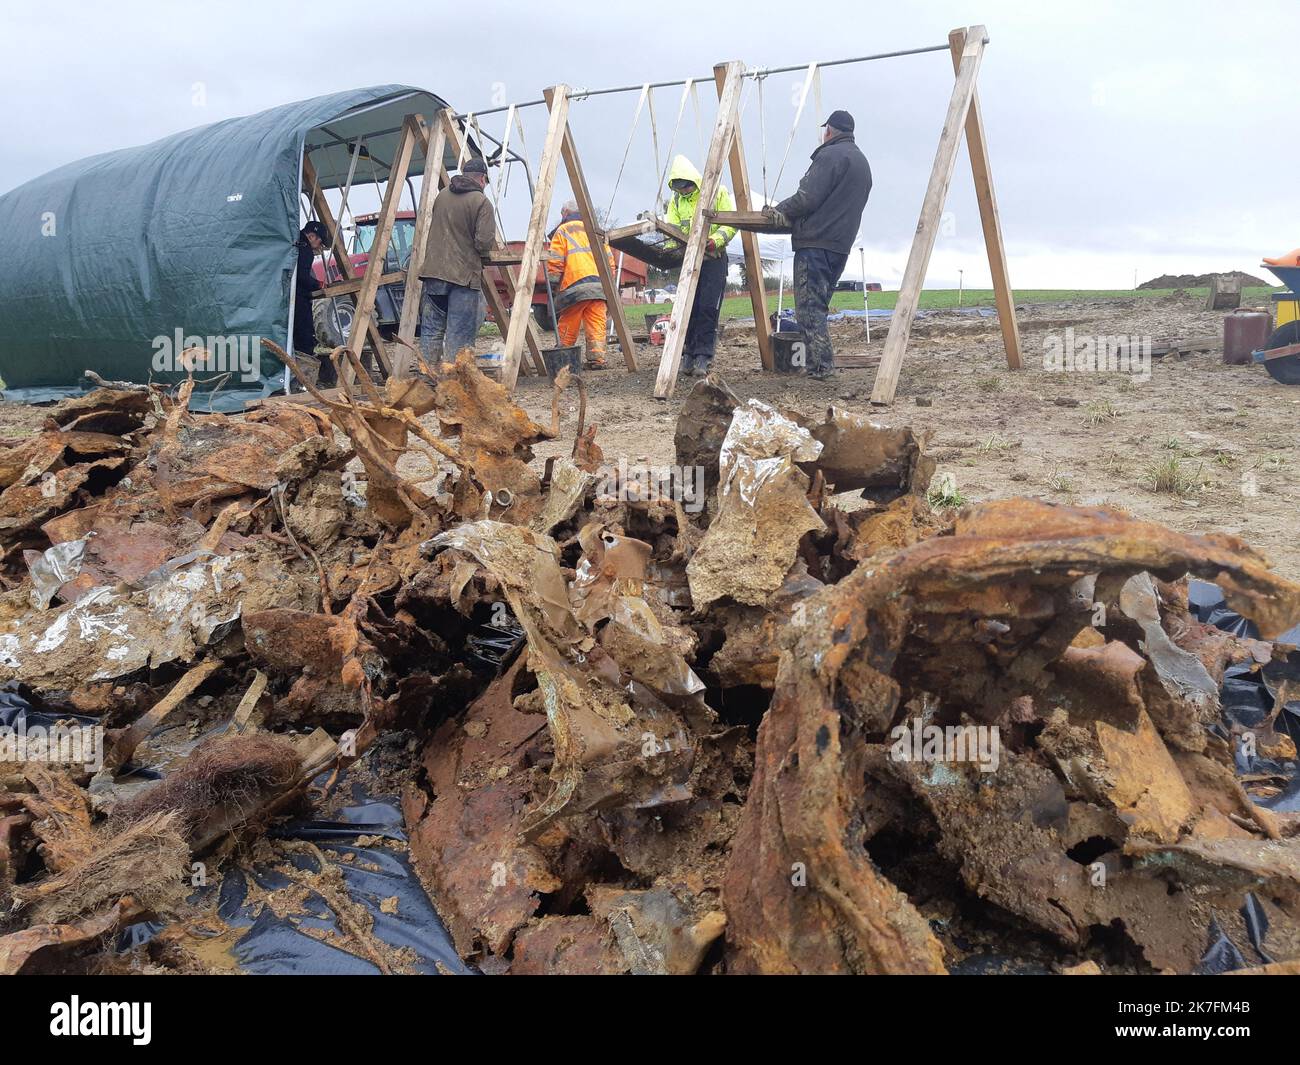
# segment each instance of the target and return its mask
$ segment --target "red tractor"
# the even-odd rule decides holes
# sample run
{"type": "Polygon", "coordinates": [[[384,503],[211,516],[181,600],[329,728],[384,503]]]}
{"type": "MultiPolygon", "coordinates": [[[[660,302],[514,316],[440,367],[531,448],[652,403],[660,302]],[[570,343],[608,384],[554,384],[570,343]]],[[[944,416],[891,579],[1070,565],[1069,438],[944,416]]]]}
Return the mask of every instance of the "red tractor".
{"type": "MultiPolygon", "coordinates": [[[[327,343],[335,345],[344,343],[351,328],[354,305],[353,296],[317,299],[313,306],[317,334],[327,343]]],[[[384,273],[405,271],[411,254],[415,224],[415,212],[405,211],[396,215],[384,266],[384,273]]],[[[390,283],[379,287],[375,303],[375,316],[382,335],[389,337],[395,335],[400,321],[404,290],[403,283],[390,283]]],[[[357,216],[349,257],[356,276],[361,276],[368,262],[377,230],[378,214],[357,216]]],[[[534,316],[542,330],[551,330],[553,326],[544,269],[540,265],[535,275],[532,303],[534,316]]],[[[647,264],[624,255],[619,282],[621,291],[633,290],[634,298],[644,290],[647,280],[647,264]]],[[[327,253],[324,265],[318,258],[312,269],[318,280],[325,284],[343,279],[331,255],[327,253]]],[[[499,268],[491,266],[488,270],[502,299],[506,302],[506,287],[499,268]]],[[[507,245],[511,251],[518,252],[523,248],[523,241],[512,241],[507,245]]]]}

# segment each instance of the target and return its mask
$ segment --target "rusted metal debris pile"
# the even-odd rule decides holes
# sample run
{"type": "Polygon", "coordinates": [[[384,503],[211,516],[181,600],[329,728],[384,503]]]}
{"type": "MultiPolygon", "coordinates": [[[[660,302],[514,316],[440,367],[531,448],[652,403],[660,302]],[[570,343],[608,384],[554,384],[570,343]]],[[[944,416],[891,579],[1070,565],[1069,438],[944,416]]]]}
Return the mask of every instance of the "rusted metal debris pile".
{"type": "MultiPolygon", "coordinates": [[[[141,918],[183,924],[191,862],[232,863],[278,817],[313,802],[377,744],[400,736],[410,855],[462,956],[489,972],[937,973],[984,953],[1071,971],[1192,971],[1216,935],[1249,943],[1248,918],[1277,962],[1300,957],[1300,821],[1259,808],[1232,769],[1235,738],[1220,723],[1218,687],[1228,663],[1278,661],[1286,649],[1208,628],[1188,614],[1185,575],[1209,579],[1269,637],[1300,619],[1300,592],[1234,537],[1190,537],[1116,512],[1008,499],[940,517],[924,498],[934,466],[917,437],[835,409],[815,418],[738,398],[711,376],[687,398],[676,431],[677,469],[667,491],[601,455],[594,428],[579,424],[571,454],[536,469],[531,446],[558,436],[561,392],[580,383],[558,380],[552,426],[538,425],[466,357],[453,366],[309,405],[272,404],[242,418],[188,413],[189,385],[178,395],[104,388],[53,409],[44,431],[0,450],[0,534],[8,589],[0,600],[0,677],[30,708],[104,726],[102,767],[72,767],[38,759],[0,761],[0,972],[92,965],[110,955],[116,931],[141,918]],[[150,787],[125,788],[121,772],[159,730],[180,720],[205,736],[150,787]],[[415,453],[427,462],[418,480],[398,470],[415,453]],[[699,466],[705,491],[681,490],[699,466]]],[[[1286,761],[1296,751],[1268,719],[1251,740],[1286,761]]]]}

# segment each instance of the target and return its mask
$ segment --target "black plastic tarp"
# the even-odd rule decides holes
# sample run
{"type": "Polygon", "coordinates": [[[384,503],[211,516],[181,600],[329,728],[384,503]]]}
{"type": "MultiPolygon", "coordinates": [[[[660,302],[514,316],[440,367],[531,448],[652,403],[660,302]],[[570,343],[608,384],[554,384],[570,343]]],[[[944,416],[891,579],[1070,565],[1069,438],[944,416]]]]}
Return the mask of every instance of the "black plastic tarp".
{"type": "MultiPolygon", "coordinates": [[[[178,336],[183,347],[193,338],[227,364],[254,368],[264,379],[281,378],[283,368],[260,348],[261,337],[287,346],[296,239],[300,223],[300,172],[304,142],[309,143],[323,187],[340,184],[335,155],[346,160],[349,143],[362,135],[372,159],[391,161],[404,114],[434,115],[445,101],[425,91],[396,84],[339,92],[182,132],[140,147],[119,150],[70,163],[0,196],[0,233],[4,233],[8,264],[0,276],[0,373],[7,390],[79,385],[87,368],[111,379],[177,381],[185,374],[171,365],[178,336]]],[[[240,372],[228,383],[231,388],[258,386],[240,372]]],[[[417,151],[410,173],[423,172],[417,151]]]]}

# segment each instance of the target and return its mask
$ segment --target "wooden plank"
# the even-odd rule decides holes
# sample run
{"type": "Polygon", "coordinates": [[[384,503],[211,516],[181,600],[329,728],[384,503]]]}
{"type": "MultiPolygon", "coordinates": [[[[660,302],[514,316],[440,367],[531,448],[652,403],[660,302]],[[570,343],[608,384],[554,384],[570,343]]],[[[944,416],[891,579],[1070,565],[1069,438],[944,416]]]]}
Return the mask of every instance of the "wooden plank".
{"type": "Polygon", "coordinates": [[[886,406],[893,402],[902,361],[905,353],[930,256],[937,236],[940,218],[954,170],[961,137],[975,88],[975,83],[984,49],[983,34],[971,34],[964,45],[948,110],[945,117],[933,166],[898,296],[891,318],[880,367],[875,379],[871,402],[886,406]]]}
{"type": "Polygon", "coordinates": [[[488,267],[518,266],[522,261],[522,254],[508,249],[495,249],[482,258],[483,264],[488,267]]]}
{"type": "MultiPolygon", "coordinates": [[[[561,143],[561,152],[575,202],[586,231],[609,314],[612,318],[628,372],[637,371],[636,348],[623,311],[615,277],[605,250],[606,235],[599,225],[573,137],[566,117],[561,143]]],[[[564,96],[567,111],[567,86],[559,85],[544,90],[543,94],[549,108],[553,111],[560,105],[560,96],[564,96]]]]}
{"type": "MultiPolygon", "coordinates": [[[[422,298],[422,281],[419,275],[426,253],[434,200],[446,181],[444,162],[446,131],[437,114],[431,128],[426,128],[421,120],[417,122],[417,131],[424,160],[424,171],[416,215],[411,252],[405,279],[404,295],[398,333],[399,340],[413,344],[420,317],[420,306],[422,298]]],[[[395,376],[403,377],[408,375],[411,362],[411,351],[400,344],[394,367],[395,376]]]]}
{"type": "MultiPolygon", "coordinates": [[[[700,267],[703,262],[709,227],[704,217],[694,220],[688,235],[671,318],[665,336],[665,344],[657,377],[655,391],[656,398],[667,399],[673,392],[683,352],[686,325],[698,285],[700,267]]],[[[735,60],[724,64],[725,79],[699,190],[701,213],[705,206],[714,203],[726,160],[737,124],[743,69],[743,65],[735,60]]]]}
{"type": "MultiPolygon", "coordinates": [[[[320,299],[349,294],[353,294],[359,291],[363,283],[363,278],[354,277],[348,280],[333,282],[312,293],[312,299],[320,299]]],[[[402,272],[392,272],[383,275],[380,279],[380,286],[400,282],[406,279],[406,274],[402,272]]]]}
{"type": "MultiPolygon", "coordinates": [[[[741,238],[745,259],[745,274],[755,320],[756,335],[762,369],[771,372],[775,369],[771,331],[760,251],[757,236],[753,231],[742,229],[741,238]]],[[[739,212],[748,212],[754,207],[743,148],[741,131],[738,124],[732,140],[729,157],[734,199],[739,212]]],[[[724,91],[727,69],[725,63],[714,66],[716,88],[720,102],[724,91]]]]}
{"type": "MultiPolygon", "coordinates": [[[[485,269],[481,276],[481,287],[503,338],[508,332],[510,318],[496,291],[494,280],[485,269]]],[[[541,352],[538,328],[530,312],[528,316],[526,338],[528,347],[536,372],[545,376],[545,364],[541,352]]],[[[461,137],[450,110],[440,112],[445,137],[453,152],[459,157],[461,152],[461,137]]],[[[499,272],[506,291],[506,298],[513,304],[517,290],[517,276],[507,267],[501,267],[499,272]]],[[[508,253],[503,233],[498,226],[496,232],[497,246],[491,255],[508,253]]],[[[528,287],[531,294],[533,285],[528,287]]]]}
{"type": "MultiPolygon", "coordinates": [[[[325,224],[331,235],[331,247],[336,267],[345,280],[355,280],[355,271],[342,240],[340,228],[336,223],[327,200],[319,185],[314,167],[308,155],[303,156],[303,182],[307,187],[317,218],[325,224]]],[[[379,353],[385,350],[383,338],[373,320],[367,320],[367,332],[373,348],[379,353]]],[[[346,364],[343,371],[350,380],[352,374],[351,366],[346,364]]]]}
{"type": "MultiPolygon", "coordinates": [[[[973,91],[965,125],[966,138],[985,243],[1008,367],[1012,369],[1022,369],[1021,341],[991,173],[977,90],[973,91]]],[[[961,58],[970,35],[984,40],[987,36],[986,27],[977,25],[964,29],[955,29],[949,35],[954,72],[959,72],[961,58]]]]}
{"type": "Polygon", "coordinates": [[[645,235],[655,231],[678,241],[685,245],[688,239],[686,232],[675,226],[661,219],[646,218],[606,231],[605,237],[608,242],[625,237],[645,235]]]}
{"type": "MultiPolygon", "coordinates": [[[[346,346],[348,350],[360,356],[362,331],[371,319],[385,259],[410,162],[418,136],[418,126],[414,117],[408,114],[403,120],[402,131],[388,175],[370,254],[357,298],[351,333],[346,346]]],[[[382,343],[376,354],[390,376],[392,369],[382,343]]]]}
{"type": "Polygon", "coordinates": [[[563,145],[569,107],[568,87],[560,83],[547,91],[555,94],[534,188],[533,201],[518,274],[519,284],[514,294],[506,340],[502,371],[502,382],[509,391],[514,389],[519,371],[527,323],[531,320],[532,282],[542,258],[547,220],[563,145]]]}
{"type": "Polygon", "coordinates": [[[792,232],[792,226],[775,224],[764,212],[755,210],[736,210],[734,211],[707,211],[706,215],[710,222],[735,228],[745,233],[763,233],[788,234],[792,232]]]}

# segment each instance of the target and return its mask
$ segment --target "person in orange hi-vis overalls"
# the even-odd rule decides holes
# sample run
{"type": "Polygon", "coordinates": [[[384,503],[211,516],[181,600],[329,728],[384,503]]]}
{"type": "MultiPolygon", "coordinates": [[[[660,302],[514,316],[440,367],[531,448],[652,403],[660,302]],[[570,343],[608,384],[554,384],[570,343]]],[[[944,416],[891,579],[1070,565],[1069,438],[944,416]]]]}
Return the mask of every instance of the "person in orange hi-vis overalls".
{"type": "MultiPolygon", "coordinates": [[[[554,231],[549,245],[546,268],[551,278],[560,280],[555,298],[559,343],[566,347],[576,344],[580,329],[586,333],[587,367],[600,369],[605,366],[607,307],[589,238],[575,202],[569,201],[561,208],[562,222],[554,231]]],[[[603,250],[613,270],[613,256],[606,245],[603,250]]]]}

